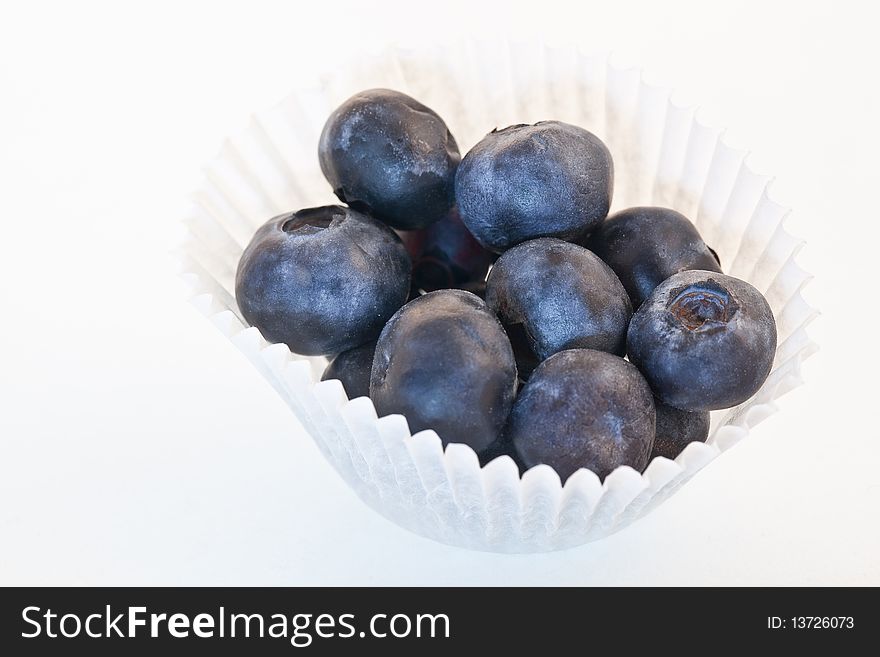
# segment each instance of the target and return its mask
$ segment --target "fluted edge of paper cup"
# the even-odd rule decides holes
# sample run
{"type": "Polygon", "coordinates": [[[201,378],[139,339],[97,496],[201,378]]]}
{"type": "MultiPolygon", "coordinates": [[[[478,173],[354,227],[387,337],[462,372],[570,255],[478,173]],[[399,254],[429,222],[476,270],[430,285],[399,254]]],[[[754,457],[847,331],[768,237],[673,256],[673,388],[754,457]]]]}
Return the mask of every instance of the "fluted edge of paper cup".
{"type": "Polygon", "coordinates": [[[640,69],[615,67],[608,56],[534,44],[463,42],[424,50],[395,49],[359,59],[318,86],[298,90],[269,110],[254,115],[245,130],[226,141],[208,165],[185,218],[188,233],[181,255],[185,276],[192,284],[193,302],[250,360],[296,415],[331,465],[369,506],[406,529],[442,542],[475,549],[504,552],[533,552],[563,549],[608,536],[651,511],[713,459],[749,435],[750,429],[777,410],[775,400],[802,383],[801,364],[818,349],[805,330],[818,313],[801,294],[811,277],[795,260],[804,242],[788,233],[784,224],[790,210],[771,196],[772,178],[750,167],[747,152],[727,144],[722,130],[703,121],[695,107],[678,105],[669,88],[649,84],[640,69]],[[329,112],[352,93],[370,87],[391,87],[415,96],[445,118],[464,152],[493,127],[553,118],[581,125],[602,137],[615,158],[615,209],[636,205],[665,205],[690,217],[720,257],[725,273],[747,280],[765,294],[777,320],[779,341],[772,373],[754,397],[736,408],[714,412],[708,442],[690,444],[674,461],[656,457],[643,473],[622,466],[601,482],[594,473],[582,469],[563,484],[548,466],[534,467],[521,476],[509,456],[480,467],[473,449],[454,443],[445,449],[433,430],[411,434],[404,416],[378,417],[369,398],[348,399],[339,381],[319,381],[326,360],[293,355],[284,345],[269,344],[243,320],[234,300],[234,276],[238,258],[258,225],[281,212],[335,201],[317,163],[317,138],[329,112]]]}

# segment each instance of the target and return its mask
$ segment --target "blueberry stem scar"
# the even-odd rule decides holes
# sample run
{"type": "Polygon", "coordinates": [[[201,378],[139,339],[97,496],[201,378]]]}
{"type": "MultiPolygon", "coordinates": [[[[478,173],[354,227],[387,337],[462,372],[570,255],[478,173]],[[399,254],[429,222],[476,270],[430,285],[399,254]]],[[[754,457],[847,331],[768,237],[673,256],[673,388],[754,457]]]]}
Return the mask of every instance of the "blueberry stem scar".
{"type": "Polygon", "coordinates": [[[708,329],[714,326],[726,324],[731,320],[738,310],[738,306],[728,292],[713,280],[709,279],[704,286],[699,287],[691,286],[683,290],[673,292],[673,298],[668,307],[669,312],[687,329],[691,331],[699,331],[708,329]]]}
{"type": "Polygon", "coordinates": [[[344,212],[333,206],[324,206],[322,207],[310,208],[298,211],[291,218],[284,222],[280,229],[287,233],[292,233],[301,229],[307,226],[321,229],[328,228],[334,219],[341,218],[344,216],[344,212]]]}

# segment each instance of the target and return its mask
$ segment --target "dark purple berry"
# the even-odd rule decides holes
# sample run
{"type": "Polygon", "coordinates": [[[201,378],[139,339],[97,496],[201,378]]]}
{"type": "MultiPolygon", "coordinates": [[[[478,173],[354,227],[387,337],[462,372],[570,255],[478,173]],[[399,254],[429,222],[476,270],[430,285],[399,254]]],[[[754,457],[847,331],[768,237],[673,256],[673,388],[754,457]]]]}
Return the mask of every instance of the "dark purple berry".
{"type": "Polygon", "coordinates": [[[686,271],[674,275],[659,285],[634,315],[628,331],[628,356],[644,375],[655,394],[663,403],[683,410],[704,411],[736,406],[753,396],[769,375],[774,359],[777,340],[776,324],[771,309],[761,293],[745,281],[711,271],[686,271]]]}

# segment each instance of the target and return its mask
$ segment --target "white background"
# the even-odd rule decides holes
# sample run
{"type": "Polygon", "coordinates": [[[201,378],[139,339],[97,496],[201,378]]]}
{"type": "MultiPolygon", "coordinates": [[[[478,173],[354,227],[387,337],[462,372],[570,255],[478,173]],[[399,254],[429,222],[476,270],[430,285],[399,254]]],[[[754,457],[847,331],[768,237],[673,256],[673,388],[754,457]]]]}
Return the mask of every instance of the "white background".
{"type": "Polygon", "coordinates": [[[0,9],[0,534],[0,584],[880,584],[880,437],[876,419],[878,380],[878,140],[877,21],[862,8],[870,3],[542,2],[334,2],[325,2],[21,3],[0,9]],[[182,235],[178,220],[204,161],[257,110],[269,106],[297,86],[361,53],[395,42],[424,43],[463,35],[539,39],[616,50],[678,89],[685,89],[756,155],[753,164],[777,175],[776,197],[796,210],[787,227],[808,242],[798,262],[816,276],[805,295],[824,312],[810,332],[823,349],[805,367],[806,385],[781,400],[781,411],[755,430],[752,437],[715,462],[648,518],[603,541],[554,555],[510,556],[475,553],[435,544],[399,529],[363,506],[332,473],[288,410],[240,354],[186,302],[169,253],[182,235]]]}

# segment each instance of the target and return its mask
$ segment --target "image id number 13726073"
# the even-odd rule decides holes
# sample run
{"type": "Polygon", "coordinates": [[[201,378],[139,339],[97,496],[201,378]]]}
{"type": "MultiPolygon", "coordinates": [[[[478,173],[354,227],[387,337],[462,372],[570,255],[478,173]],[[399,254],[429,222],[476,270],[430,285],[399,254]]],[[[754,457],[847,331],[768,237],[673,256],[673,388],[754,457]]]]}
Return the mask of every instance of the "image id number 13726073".
{"type": "Polygon", "coordinates": [[[850,616],[794,616],[785,618],[776,616],[769,616],[767,619],[767,625],[768,629],[854,629],[854,618],[850,616]]]}

